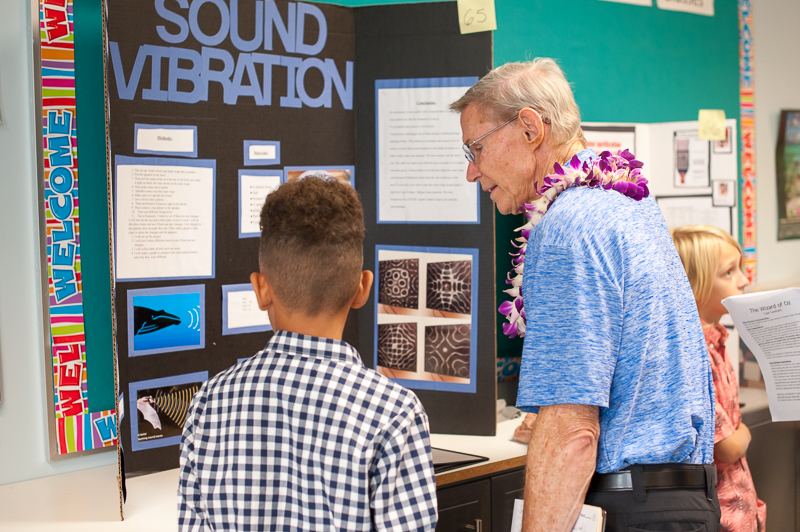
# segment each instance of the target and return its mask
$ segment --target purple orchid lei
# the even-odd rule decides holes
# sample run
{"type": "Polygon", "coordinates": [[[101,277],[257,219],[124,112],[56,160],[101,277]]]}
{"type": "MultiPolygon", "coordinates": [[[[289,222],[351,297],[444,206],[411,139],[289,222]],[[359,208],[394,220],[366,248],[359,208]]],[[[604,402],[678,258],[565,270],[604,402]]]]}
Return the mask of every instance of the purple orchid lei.
{"type": "Polygon", "coordinates": [[[601,188],[605,190],[613,190],[637,201],[649,196],[648,181],[641,173],[643,163],[639,161],[627,150],[618,151],[615,156],[606,150],[591,162],[582,162],[576,154],[564,167],[555,162],[554,169],[555,173],[544,177],[542,186],[535,190],[541,197],[531,203],[523,203],[523,210],[528,222],[514,231],[522,233],[512,242],[518,253],[512,253],[512,270],[508,273],[506,283],[512,287],[503,291],[512,298],[503,302],[497,310],[506,317],[507,323],[503,323],[503,333],[511,338],[525,336],[526,320],[523,297],[521,293],[525,256],[529,235],[534,226],[539,223],[559,194],[569,188],[578,187],[601,188]]]}

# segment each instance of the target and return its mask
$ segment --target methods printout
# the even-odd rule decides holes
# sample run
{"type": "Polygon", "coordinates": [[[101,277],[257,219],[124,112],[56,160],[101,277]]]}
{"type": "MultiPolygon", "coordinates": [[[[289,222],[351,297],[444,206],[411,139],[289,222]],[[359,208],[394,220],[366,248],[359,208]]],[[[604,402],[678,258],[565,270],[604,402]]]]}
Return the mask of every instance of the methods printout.
{"type": "Polygon", "coordinates": [[[800,420],[800,288],[786,289],[748,294],[726,298],[723,303],[729,312],[742,339],[757,359],[766,385],[772,421],[791,421],[800,420]]]}

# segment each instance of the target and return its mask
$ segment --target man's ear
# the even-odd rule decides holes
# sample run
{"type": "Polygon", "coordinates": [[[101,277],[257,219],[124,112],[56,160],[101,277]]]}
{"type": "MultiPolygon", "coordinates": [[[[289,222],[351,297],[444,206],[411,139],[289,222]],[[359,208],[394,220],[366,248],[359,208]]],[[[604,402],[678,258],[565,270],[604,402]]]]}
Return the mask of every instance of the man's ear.
{"type": "Polygon", "coordinates": [[[518,116],[528,143],[530,143],[535,150],[542,143],[544,136],[544,124],[540,115],[537,111],[531,108],[525,108],[520,111],[518,116]]]}
{"type": "Polygon", "coordinates": [[[368,300],[374,279],[374,273],[368,270],[361,271],[361,275],[358,290],[350,306],[355,309],[361,308],[368,300]]]}
{"type": "Polygon", "coordinates": [[[256,295],[260,310],[265,311],[269,310],[273,305],[273,295],[270,283],[266,277],[261,273],[255,272],[250,275],[251,284],[256,295]]]}

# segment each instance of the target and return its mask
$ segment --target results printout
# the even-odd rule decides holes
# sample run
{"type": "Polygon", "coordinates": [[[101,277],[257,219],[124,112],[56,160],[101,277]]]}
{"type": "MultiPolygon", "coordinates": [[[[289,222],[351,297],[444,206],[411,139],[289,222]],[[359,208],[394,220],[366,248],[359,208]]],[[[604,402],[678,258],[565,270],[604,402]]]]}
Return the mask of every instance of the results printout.
{"type": "Polygon", "coordinates": [[[772,421],[791,421],[800,420],[800,287],[787,289],[734,296],[724,299],[722,304],[727,308],[742,339],[756,357],[765,381],[772,421]]]}
{"type": "Polygon", "coordinates": [[[140,164],[117,164],[116,243],[116,274],[118,280],[212,277],[214,273],[214,168],[210,166],[182,166],[138,163],[140,164]]]}
{"type": "Polygon", "coordinates": [[[382,88],[378,84],[378,179],[379,223],[478,223],[478,184],[466,182],[467,161],[463,153],[459,114],[449,110],[449,105],[465,93],[469,86],[447,87],[412,87],[382,88]]]}

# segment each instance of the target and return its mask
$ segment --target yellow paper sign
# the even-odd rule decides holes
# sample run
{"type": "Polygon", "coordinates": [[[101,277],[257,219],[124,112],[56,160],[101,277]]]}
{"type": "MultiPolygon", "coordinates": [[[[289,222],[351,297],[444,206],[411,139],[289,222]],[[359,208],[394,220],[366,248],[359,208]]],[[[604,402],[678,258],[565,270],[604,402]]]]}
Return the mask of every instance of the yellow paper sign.
{"type": "Polygon", "coordinates": [[[698,117],[699,124],[698,131],[698,138],[702,140],[726,140],[725,114],[723,110],[704,109],[700,109],[698,117]]]}
{"type": "Polygon", "coordinates": [[[497,30],[494,0],[457,0],[460,31],[463,34],[495,30],[497,30]]]}

